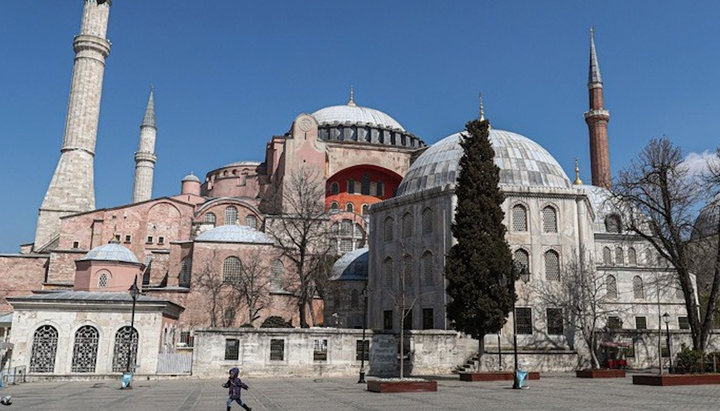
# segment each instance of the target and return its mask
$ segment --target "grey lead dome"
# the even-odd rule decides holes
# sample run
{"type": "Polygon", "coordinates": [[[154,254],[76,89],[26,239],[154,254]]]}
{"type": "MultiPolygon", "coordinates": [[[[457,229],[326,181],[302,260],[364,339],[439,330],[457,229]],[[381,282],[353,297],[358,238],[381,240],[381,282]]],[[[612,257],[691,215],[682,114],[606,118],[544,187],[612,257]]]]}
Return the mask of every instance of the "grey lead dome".
{"type": "MultiPolygon", "coordinates": [[[[494,162],[500,169],[500,186],[509,186],[570,188],[570,182],[562,168],[550,153],[537,143],[519,134],[502,130],[490,129],[490,138],[495,154],[494,162]]],[[[398,195],[409,194],[447,185],[455,185],[459,170],[459,162],[463,152],[460,142],[461,133],[455,133],[432,145],[412,164],[398,189],[398,195]]]]}
{"type": "Polygon", "coordinates": [[[134,253],[127,248],[121,245],[113,243],[110,243],[94,248],[87,253],[81,260],[108,261],[115,261],[133,263],[139,263],[134,253]]]}
{"type": "Polygon", "coordinates": [[[387,114],[378,110],[366,107],[346,105],[337,105],[323,108],[311,114],[317,120],[319,124],[345,123],[346,122],[363,124],[368,123],[375,126],[387,128],[396,128],[402,131],[406,131],[400,123],[387,114]]]}
{"type": "Polygon", "coordinates": [[[266,234],[248,226],[234,225],[222,225],[224,226],[219,226],[202,233],[196,237],[196,241],[220,242],[239,243],[274,244],[274,239],[266,234]]]}

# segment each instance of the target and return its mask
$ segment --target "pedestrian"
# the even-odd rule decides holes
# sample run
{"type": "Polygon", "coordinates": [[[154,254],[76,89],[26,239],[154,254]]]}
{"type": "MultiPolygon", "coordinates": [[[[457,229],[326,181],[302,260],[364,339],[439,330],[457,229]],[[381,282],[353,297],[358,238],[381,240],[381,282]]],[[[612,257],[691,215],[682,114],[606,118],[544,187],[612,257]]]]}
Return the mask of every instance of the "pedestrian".
{"type": "Polygon", "coordinates": [[[233,368],[229,370],[229,376],[227,382],[223,384],[223,387],[229,389],[229,396],[226,403],[227,407],[227,411],[231,411],[231,406],[233,401],[237,402],[239,405],[247,411],[251,411],[251,407],[247,406],[241,399],[241,390],[243,389],[248,390],[249,386],[244,383],[241,380],[238,376],[239,374],[239,368],[233,368]]]}

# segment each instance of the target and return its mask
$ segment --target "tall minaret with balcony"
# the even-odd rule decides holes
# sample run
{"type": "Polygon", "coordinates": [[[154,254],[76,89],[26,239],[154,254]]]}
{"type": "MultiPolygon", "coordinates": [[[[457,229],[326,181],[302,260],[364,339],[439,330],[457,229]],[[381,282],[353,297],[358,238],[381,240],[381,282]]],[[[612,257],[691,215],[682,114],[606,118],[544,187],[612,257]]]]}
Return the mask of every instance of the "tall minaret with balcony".
{"type": "Polygon", "coordinates": [[[139,147],[135,155],[135,174],[132,203],[145,201],[152,198],[152,192],[154,168],[157,158],[154,152],[155,148],[156,134],[157,131],[154,104],[154,92],[151,87],[149,98],[142,123],[140,127],[139,147]]]}
{"type": "Polygon", "coordinates": [[[589,130],[592,185],[601,187],[610,188],[612,183],[611,178],[609,159],[608,134],[609,111],[604,108],[603,93],[603,85],[598,62],[595,46],[593,29],[591,27],[590,32],[590,58],[588,83],[589,95],[589,109],[584,115],[589,130]]]}
{"type": "Polygon", "coordinates": [[[111,0],[85,0],[80,33],[74,37],[73,45],[75,56],[70,94],[61,154],[55,171],[40,208],[33,248],[34,251],[41,251],[54,243],[59,234],[60,217],[71,214],[95,209],[94,178],[94,158],[105,64],[105,60],[110,53],[110,43],[106,38],[111,0]]]}

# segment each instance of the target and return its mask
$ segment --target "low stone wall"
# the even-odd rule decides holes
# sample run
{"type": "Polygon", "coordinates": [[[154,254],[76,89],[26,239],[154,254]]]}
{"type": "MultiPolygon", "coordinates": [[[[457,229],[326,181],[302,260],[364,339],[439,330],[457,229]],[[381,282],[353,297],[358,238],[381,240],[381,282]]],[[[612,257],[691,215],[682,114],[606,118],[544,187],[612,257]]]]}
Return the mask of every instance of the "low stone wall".
{"type": "MultiPolygon", "coordinates": [[[[239,366],[245,376],[345,376],[358,374],[360,367],[359,341],[362,341],[362,329],[311,328],[307,329],[204,329],[195,331],[195,344],[193,364],[193,375],[202,378],[224,376],[229,368],[239,366]]],[[[424,331],[411,331],[407,333],[405,346],[409,348],[405,356],[405,370],[407,375],[448,374],[472,355],[477,346],[477,341],[452,331],[428,330],[424,331]]],[[[369,342],[369,360],[365,362],[367,376],[397,376],[399,372],[399,336],[391,333],[375,332],[368,330],[365,337],[369,342]]]]}
{"type": "MultiPolygon", "coordinates": [[[[518,349],[518,364],[520,369],[538,372],[567,372],[576,370],[578,367],[578,352],[569,350],[536,350],[518,349]]],[[[497,350],[489,350],[486,346],[486,351],[482,358],[482,369],[489,371],[499,371],[497,370],[509,371],[514,369],[514,354],[511,347],[501,352],[502,360],[501,365],[498,365],[500,358],[497,350]]]]}

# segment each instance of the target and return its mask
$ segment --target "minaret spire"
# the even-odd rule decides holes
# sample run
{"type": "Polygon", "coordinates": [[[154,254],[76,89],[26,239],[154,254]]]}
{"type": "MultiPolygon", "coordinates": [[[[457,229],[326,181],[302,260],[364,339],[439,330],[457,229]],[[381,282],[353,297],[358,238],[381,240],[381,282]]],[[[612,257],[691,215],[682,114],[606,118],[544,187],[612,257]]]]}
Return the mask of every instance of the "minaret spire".
{"type": "Polygon", "coordinates": [[[71,86],[61,153],[56,169],[39,210],[33,251],[45,251],[52,246],[59,235],[61,217],[71,214],[93,210],[95,206],[94,179],[94,159],[105,65],[105,61],[110,51],[110,42],[106,39],[111,4],[110,0],[85,0],[80,32],[74,39],[73,44],[75,56],[71,86]]]}
{"type": "Polygon", "coordinates": [[[592,185],[611,188],[611,177],[609,159],[608,134],[609,111],[604,108],[603,87],[595,45],[594,36],[594,30],[591,26],[590,33],[590,59],[588,77],[589,109],[584,115],[589,132],[592,185]]]}
{"type": "Polygon", "coordinates": [[[133,203],[146,201],[152,198],[152,191],[154,171],[154,166],[157,160],[155,153],[155,145],[157,129],[156,124],[154,101],[154,87],[151,86],[149,97],[144,116],[140,128],[139,146],[138,150],[135,154],[135,176],[133,188],[133,203]]]}
{"type": "Polygon", "coordinates": [[[482,93],[479,93],[479,119],[480,121],[484,121],[485,120],[485,116],[483,100],[482,93]]]}
{"type": "Polygon", "coordinates": [[[352,84],[350,87],[350,91],[349,100],[347,104],[348,106],[355,107],[356,105],[354,101],[354,89],[352,84]]]}
{"type": "Polygon", "coordinates": [[[580,178],[580,171],[579,166],[578,159],[575,159],[575,179],[573,183],[575,185],[583,185],[583,183],[581,179],[580,178]]]}

